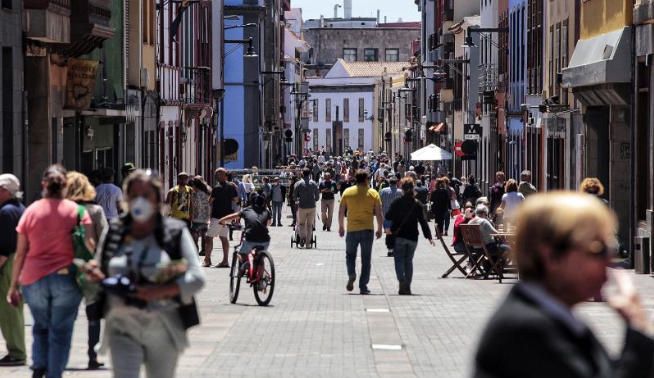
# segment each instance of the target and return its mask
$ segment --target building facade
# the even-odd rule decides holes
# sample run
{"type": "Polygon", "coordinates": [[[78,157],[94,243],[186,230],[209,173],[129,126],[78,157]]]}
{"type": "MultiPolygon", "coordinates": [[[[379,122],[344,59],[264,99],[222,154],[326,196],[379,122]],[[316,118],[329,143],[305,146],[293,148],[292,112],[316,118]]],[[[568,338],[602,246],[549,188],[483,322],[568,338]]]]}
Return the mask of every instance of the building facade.
{"type": "Polygon", "coordinates": [[[365,61],[370,62],[408,62],[413,55],[412,42],[420,39],[420,23],[396,23],[390,24],[376,23],[374,18],[369,20],[369,24],[352,27],[348,25],[352,20],[339,19],[313,27],[309,24],[305,25],[304,34],[305,39],[312,49],[311,68],[309,74],[316,77],[323,76],[339,58],[349,62],[365,61]]]}
{"type": "MultiPolygon", "coordinates": [[[[381,95],[386,92],[385,102],[390,104],[392,97],[393,82],[397,90],[403,83],[403,63],[365,62],[349,62],[339,59],[324,78],[308,78],[310,96],[310,104],[311,108],[308,126],[309,136],[306,149],[310,151],[325,151],[330,155],[341,155],[347,151],[379,151],[386,148],[381,142],[385,132],[394,132],[391,128],[384,129],[384,115],[379,116],[380,112],[384,113],[381,95]]],[[[407,122],[400,119],[395,134],[400,138],[400,130],[404,130],[407,122]]],[[[393,118],[392,108],[389,119],[393,118]]]]}
{"type": "MultiPolygon", "coordinates": [[[[3,172],[13,172],[17,176],[24,179],[25,173],[28,169],[26,128],[23,124],[24,118],[24,110],[27,105],[24,94],[23,79],[23,47],[22,26],[23,2],[18,0],[7,0],[0,3],[0,123],[0,140],[2,140],[0,159],[0,166],[3,172]]],[[[22,188],[25,188],[25,181],[22,188]]]]}

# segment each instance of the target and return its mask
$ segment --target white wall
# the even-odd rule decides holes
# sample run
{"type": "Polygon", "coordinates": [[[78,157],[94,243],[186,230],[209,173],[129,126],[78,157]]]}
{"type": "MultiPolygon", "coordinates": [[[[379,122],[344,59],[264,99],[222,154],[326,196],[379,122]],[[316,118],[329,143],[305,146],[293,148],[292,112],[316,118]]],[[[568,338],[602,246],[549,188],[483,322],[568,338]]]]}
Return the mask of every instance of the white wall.
{"type": "MultiPolygon", "coordinates": [[[[336,121],[336,108],[338,105],[339,111],[339,120],[343,121],[343,129],[349,131],[349,144],[344,140],[344,146],[349,146],[355,151],[358,146],[358,136],[360,128],[364,130],[364,139],[363,148],[365,152],[373,148],[373,121],[366,119],[362,122],[359,122],[359,99],[364,98],[364,110],[368,110],[367,117],[375,116],[376,109],[373,103],[373,90],[371,86],[370,90],[353,92],[341,92],[337,89],[333,92],[324,92],[324,88],[319,92],[310,91],[311,95],[310,100],[316,100],[319,102],[318,109],[318,122],[313,122],[313,115],[309,121],[309,127],[312,132],[312,139],[313,137],[313,130],[317,128],[319,133],[318,148],[324,145],[327,149],[327,130],[332,128],[332,122],[326,122],[326,99],[331,99],[331,109],[332,121],[336,121]],[[344,121],[343,104],[343,98],[349,98],[349,122],[344,121]]],[[[313,148],[314,144],[313,139],[308,143],[309,148],[313,148]]],[[[311,102],[308,106],[312,107],[311,102]]]]}

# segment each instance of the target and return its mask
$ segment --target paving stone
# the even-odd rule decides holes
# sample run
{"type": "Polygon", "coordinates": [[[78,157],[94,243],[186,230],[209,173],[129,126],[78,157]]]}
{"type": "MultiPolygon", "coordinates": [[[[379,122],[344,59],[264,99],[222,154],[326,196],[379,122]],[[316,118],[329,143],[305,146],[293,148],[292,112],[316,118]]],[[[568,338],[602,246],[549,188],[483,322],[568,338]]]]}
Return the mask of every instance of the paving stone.
{"type": "MultiPolygon", "coordinates": [[[[491,280],[465,280],[455,271],[447,280],[439,277],[451,265],[440,246],[433,247],[421,239],[415,257],[413,296],[398,296],[393,259],[387,257],[383,240],[375,240],[370,288],[374,295],[363,296],[345,291],[346,280],[344,241],[334,232],[317,232],[319,249],[291,249],[289,241],[293,230],[289,227],[273,227],[271,248],[277,271],[277,284],[271,305],[265,308],[257,306],[251,289],[243,284],[237,305],[228,304],[228,269],[205,268],[208,284],[198,297],[202,324],[189,332],[190,346],[179,360],[177,377],[435,377],[454,378],[470,376],[473,355],[479,335],[489,316],[516,280],[507,280],[501,284],[491,280]],[[372,351],[372,343],[402,345],[402,351],[372,351]],[[387,308],[391,312],[383,313],[365,312],[370,308],[387,308]]],[[[611,352],[617,354],[624,335],[624,323],[603,303],[586,303],[578,307],[579,316],[587,321],[611,352]]],[[[86,372],[86,319],[81,306],[74,333],[69,368],[65,377],[111,377],[110,369],[86,372]]],[[[648,310],[654,314],[654,280],[647,275],[633,275],[648,310]]],[[[30,370],[26,367],[0,368],[0,377],[30,377],[30,370]]],[[[27,310],[27,344],[31,345],[31,319],[27,310]]],[[[4,353],[4,344],[0,339],[0,354],[4,353]]],[[[102,361],[109,362],[109,356],[101,356],[102,361]]]]}

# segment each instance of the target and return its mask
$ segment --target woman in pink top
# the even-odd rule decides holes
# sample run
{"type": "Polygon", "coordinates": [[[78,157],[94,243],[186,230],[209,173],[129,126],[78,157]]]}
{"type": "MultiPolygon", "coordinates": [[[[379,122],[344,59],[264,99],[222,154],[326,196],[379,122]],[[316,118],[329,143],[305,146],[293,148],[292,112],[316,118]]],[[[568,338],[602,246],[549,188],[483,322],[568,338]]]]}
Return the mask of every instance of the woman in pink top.
{"type": "MultiPolygon", "coordinates": [[[[74,323],[82,296],[71,269],[74,254],[73,249],[72,232],[77,223],[78,213],[78,206],[75,202],[64,199],[66,187],[66,171],[61,165],[53,165],[48,168],[42,177],[43,199],[36,201],[26,209],[17,226],[18,238],[10,288],[6,299],[13,304],[18,303],[21,295],[20,287],[34,319],[32,354],[34,372],[33,377],[61,377],[68,360],[74,323]]],[[[86,211],[81,221],[86,231],[87,243],[89,247],[93,246],[94,232],[89,215],[86,211]]]]}

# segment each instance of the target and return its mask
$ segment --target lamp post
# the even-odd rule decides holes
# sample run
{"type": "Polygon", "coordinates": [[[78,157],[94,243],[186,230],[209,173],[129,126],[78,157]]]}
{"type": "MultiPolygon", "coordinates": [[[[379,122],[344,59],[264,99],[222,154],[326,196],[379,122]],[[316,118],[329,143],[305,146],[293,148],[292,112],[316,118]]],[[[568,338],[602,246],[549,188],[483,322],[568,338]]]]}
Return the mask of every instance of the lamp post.
{"type": "Polygon", "coordinates": [[[300,82],[290,93],[295,98],[296,108],[297,112],[295,122],[296,153],[299,158],[303,151],[304,136],[300,137],[301,127],[301,112],[304,105],[310,96],[308,92],[308,82],[300,82]]]}

